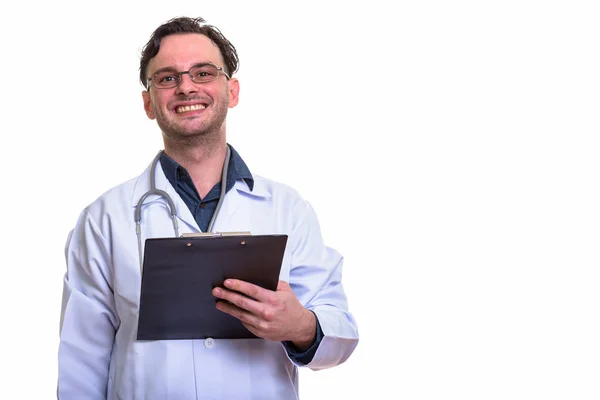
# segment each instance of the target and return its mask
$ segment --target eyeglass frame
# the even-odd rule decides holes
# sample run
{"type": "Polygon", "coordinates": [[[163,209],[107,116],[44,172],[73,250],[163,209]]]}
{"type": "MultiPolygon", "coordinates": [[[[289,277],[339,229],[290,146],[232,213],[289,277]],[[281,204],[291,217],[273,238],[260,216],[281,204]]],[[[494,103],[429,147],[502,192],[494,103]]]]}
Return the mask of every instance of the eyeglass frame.
{"type": "Polygon", "coordinates": [[[160,72],[166,71],[171,69],[178,74],[178,82],[175,86],[171,87],[159,87],[152,85],[155,89],[172,89],[178,87],[182,83],[183,79],[183,75],[188,74],[190,78],[193,83],[198,84],[208,83],[214,81],[222,74],[229,80],[231,79],[231,76],[222,68],[211,62],[205,62],[196,64],[191,67],[186,71],[178,71],[174,68],[168,67],[162,68],[154,72],[147,80],[146,89],[148,90],[150,87],[150,83],[155,75],[160,72]],[[207,65],[214,66],[217,70],[217,76],[213,80],[199,83],[194,81],[193,77],[190,72],[193,68],[205,66],[207,65]]]}

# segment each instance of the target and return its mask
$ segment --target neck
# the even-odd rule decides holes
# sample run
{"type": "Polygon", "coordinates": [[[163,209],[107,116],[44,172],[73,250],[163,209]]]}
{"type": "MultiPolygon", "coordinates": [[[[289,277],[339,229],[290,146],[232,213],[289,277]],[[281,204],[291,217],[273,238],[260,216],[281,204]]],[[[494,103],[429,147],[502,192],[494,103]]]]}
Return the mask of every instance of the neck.
{"type": "Polygon", "coordinates": [[[204,198],[208,193],[217,183],[221,181],[224,161],[226,156],[227,146],[225,140],[215,143],[202,146],[172,146],[165,142],[165,151],[167,155],[187,170],[201,198],[204,198]]]}

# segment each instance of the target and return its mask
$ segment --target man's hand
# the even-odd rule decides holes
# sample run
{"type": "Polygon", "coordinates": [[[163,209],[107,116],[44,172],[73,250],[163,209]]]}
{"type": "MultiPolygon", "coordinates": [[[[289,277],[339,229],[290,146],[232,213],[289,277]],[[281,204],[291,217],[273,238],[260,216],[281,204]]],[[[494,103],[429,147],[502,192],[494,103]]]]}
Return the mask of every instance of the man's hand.
{"type": "Polygon", "coordinates": [[[212,292],[214,296],[225,301],[218,301],[216,306],[219,310],[229,314],[242,321],[245,327],[254,334],[259,337],[275,341],[290,341],[301,351],[308,349],[313,343],[316,333],[316,319],[313,313],[301,305],[288,283],[280,280],[276,291],[271,291],[241,280],[227,279],[224,283],[225,288],[217,287],[212,292]],[[244,297],[241,293],[251,297],[244,297]]]}

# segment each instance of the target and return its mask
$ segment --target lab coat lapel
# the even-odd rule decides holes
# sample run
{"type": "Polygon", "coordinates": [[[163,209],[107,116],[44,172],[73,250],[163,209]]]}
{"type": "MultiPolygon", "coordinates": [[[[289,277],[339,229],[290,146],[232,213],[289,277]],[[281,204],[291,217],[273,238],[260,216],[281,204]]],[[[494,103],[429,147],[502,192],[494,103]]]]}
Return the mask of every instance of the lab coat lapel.
{"type": "Polygon", "coordinates": [[[236,216],[239,209],[241,198],[236,187],[241,183],[238,181],[231,190],[228,191],[223,201],[221,208],[216,217],[215,223],[213,229],[214,232],[225,232],[231,230],[232,221],[236,216]]]}
{"type": "Polygon", "coordinates": [[[214,228],[214,232],[243,231],[251,230],[252,212],[256,201],[264,201],[272,197],[268,189],[257,178],[252,191],[244,180],[238,180],[230,191],[226,195],[220,211],[216,219],[214,228]]]}

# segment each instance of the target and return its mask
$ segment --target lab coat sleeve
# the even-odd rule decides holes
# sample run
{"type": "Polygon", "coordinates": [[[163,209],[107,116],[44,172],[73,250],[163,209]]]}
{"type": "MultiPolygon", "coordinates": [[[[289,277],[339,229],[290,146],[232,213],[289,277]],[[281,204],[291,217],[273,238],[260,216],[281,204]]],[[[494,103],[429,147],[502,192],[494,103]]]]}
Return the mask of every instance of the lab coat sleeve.
{"type": "Polygon", "coordinates": [[[119,324],[111,286],[112,276],[109,246],[95,222],[86,210],[81,214],[75,227],[68,237],[65,251],[67,267],[67,271],[64,278],[63,297],[60,324],[60,340],[58,358],[58,399],[106,399],[110,358],[116,330],[119,324]]]}
{"type": "MultiPolygon", "coordinates": [[[[342,277],[343,257],[335,250],[326,246],[323,241],[317,217],[312,207],[307,202],[301,201],[294,213],[296,219],[291,237],[291,259],[289,283],[301,303],[307,308],[315,313],[322,329],[323,337],[313,358],[306,366],[314,370],[329,368],[345,362],[357,346],[359,338],[357,325],[353,315],[349,312],[347,299],[342,284],[342,277]]],[[[290,359],[295,365],[304,366],[296,360],[290,359]]]]}

